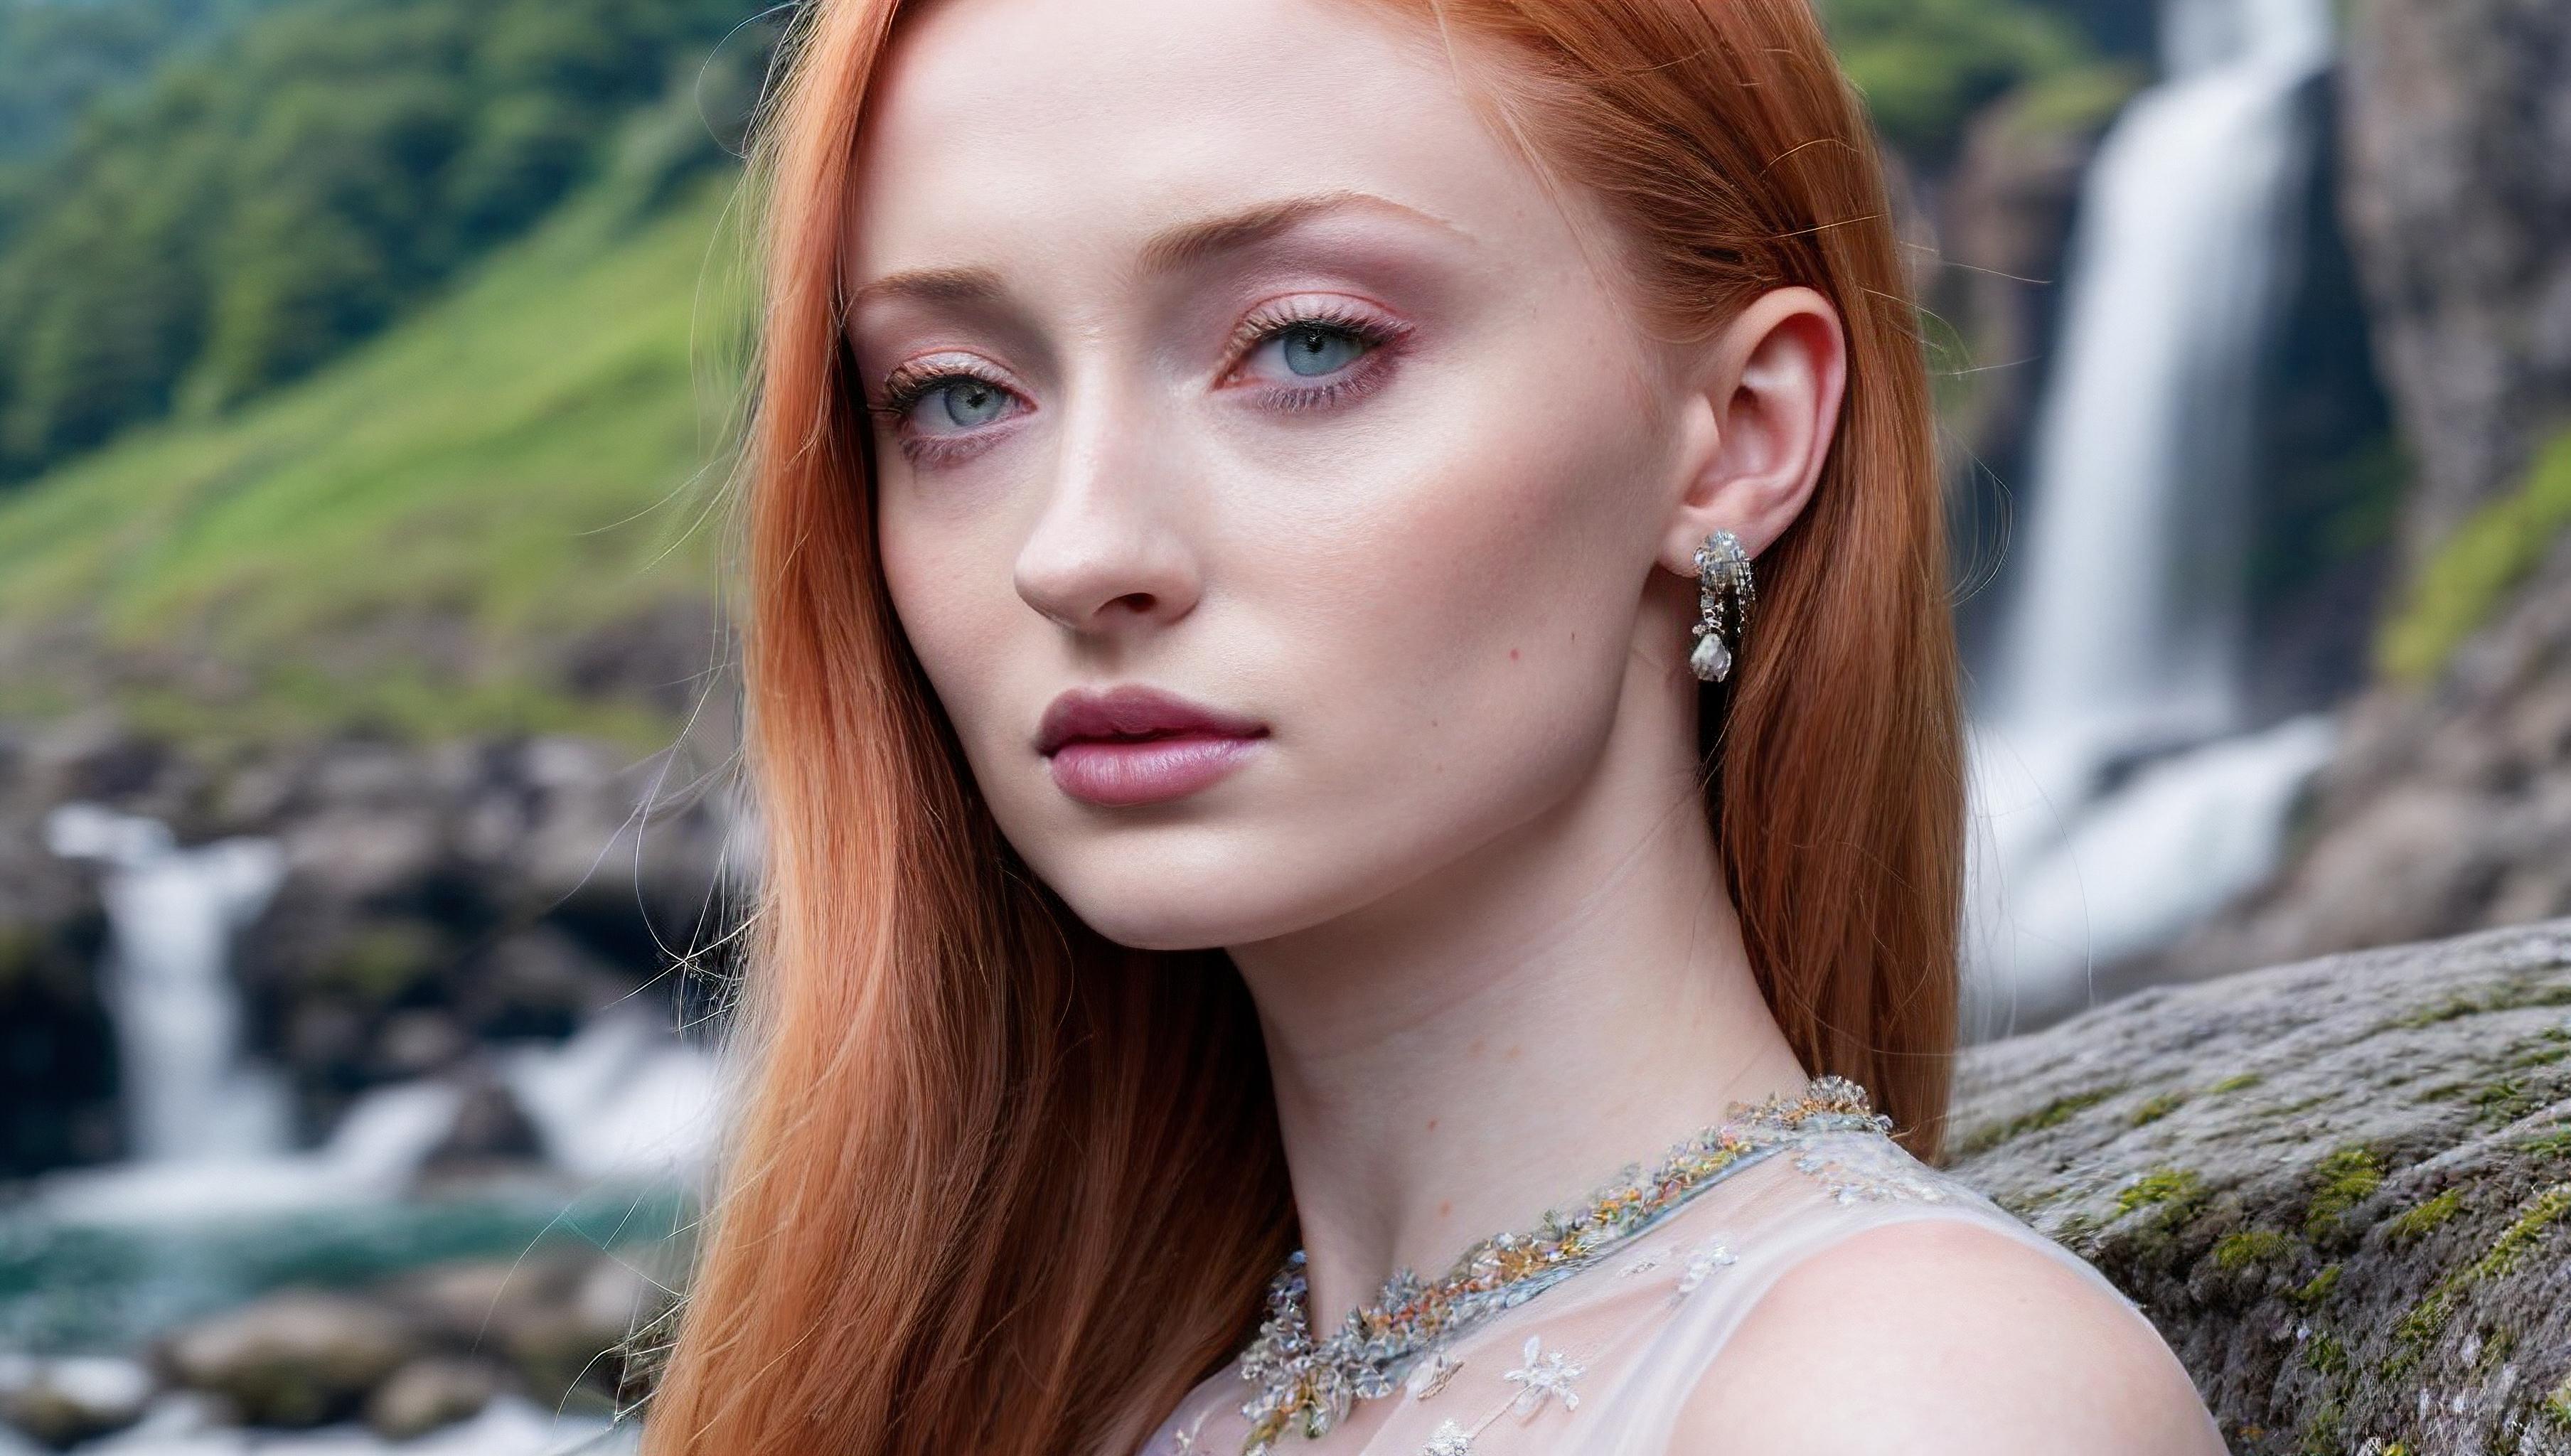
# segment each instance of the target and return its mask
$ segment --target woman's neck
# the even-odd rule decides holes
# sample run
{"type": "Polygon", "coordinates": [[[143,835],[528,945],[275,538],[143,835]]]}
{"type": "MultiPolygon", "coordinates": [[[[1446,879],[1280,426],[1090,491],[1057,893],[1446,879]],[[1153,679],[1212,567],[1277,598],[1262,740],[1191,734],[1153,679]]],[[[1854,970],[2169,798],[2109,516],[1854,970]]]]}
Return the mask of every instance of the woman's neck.
{"type": "Polygon", "coordinates": [[[1575,1202],[1629,1161],[1647,1163],[1738,1101],[1800,1091],[1806,1077],[1756,989],[1689,763],[1621,749],[1616,735],[1591,781],[1553,811],[1502,836],[1436,874],[1323,926],[1231,950],[1261,1009],[1286,1155],[1308,1258],[1309,1306],[1320,1331],[1372,1296],[1396,1265],[1435,1279],[1469,1243],[1575,1202]]]}

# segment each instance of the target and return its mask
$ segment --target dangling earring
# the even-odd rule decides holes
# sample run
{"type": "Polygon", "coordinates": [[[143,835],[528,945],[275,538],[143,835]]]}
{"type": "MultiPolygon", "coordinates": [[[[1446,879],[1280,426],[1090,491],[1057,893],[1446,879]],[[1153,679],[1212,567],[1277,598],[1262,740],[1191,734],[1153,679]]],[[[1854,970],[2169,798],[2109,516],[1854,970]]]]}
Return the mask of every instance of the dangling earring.
{"type": "Polygon", "coordinates": [[[1691,631],[1697,642],[1690,656],[1690,668],[1701,681],[1719,683],[1728,677],[1755,598],[1750,559],[1737,537],[1728,529],[1717,529],[1700,546],[1694,556],[1700,583],[1700,620],[1691,631]],[[1733,646],[1724,641],[1727,613],[1733,646]]]}

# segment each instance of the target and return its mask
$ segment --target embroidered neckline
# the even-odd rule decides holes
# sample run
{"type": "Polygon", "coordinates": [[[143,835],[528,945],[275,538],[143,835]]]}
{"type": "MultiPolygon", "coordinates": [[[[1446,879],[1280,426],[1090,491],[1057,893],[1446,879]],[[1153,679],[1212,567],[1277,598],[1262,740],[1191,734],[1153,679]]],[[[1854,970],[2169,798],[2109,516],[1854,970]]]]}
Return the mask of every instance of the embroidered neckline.
{"type": "Polygon", "coordinates": [[[1533,1230],[1504,1232],[1476,1241],[1433,1283],[1404,1268],[1394,1270],[1373,1302],[1350,1311],[1337,1331],[1316,1340],[1310,1330],[1304,1250],[1295,1249],[1271,1281],[1263,1323],[1240,1357],[1240,1376],[1261,1388],[1241,1409],[1250,1422],[1243,1456],[1266,1456],[1289,1428],[1316,1439],[1338,1424],[1355,1400],[1388,1394],[1408,1361],[1503,1309],[1514,1306],[1587,1266],[1726,1177],[1801,1136],[1819,1132],[1891,1132],[1890,1118],[1871,1111],[1865,1090],[1843,1077],[1825,1075],[1811,1079],[1799,1099],[1775,1094],[1756,1104],[1735,1102],[1724,1119],[1676,1145],[1648,1170],[1632,1163],[1569,1212],[1547,1210],[1533,1230]]]}

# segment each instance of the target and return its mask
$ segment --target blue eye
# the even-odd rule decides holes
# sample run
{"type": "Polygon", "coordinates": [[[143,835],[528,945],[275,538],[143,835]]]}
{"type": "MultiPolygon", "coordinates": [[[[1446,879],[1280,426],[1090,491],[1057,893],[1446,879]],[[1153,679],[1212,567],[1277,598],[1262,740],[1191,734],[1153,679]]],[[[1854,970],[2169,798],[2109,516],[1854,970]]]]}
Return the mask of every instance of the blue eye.
{"type": "Polygon", "coordinates": [[[1346,367],[1365,351],[1367,343],[1343,329],[1320,324],[1300,323],[1282,329],[1276,336],[1287,368],[1303,378],[1325,375],[1346,367]]]}
{"type": "Polygon", "coordinates": [[[1244,321],[1236,336],[1244,373],[1284,387],[1267,395],[1268,402],[1286,408],[1311,408],[1338,400],[1367,377],[1380,373],[1380,361],[1370,357],[1403,334],[1401,327],[1369,317],[1338,300],[1306,300],[1262,310],[1244,321]]]}
{"type": "Polygon", "coordinates": [[[992,380],[957,370],[906,375],[897,372],[885,385],[885,401],[876,411],[884,418],[919,434],[938,436],[967,432],[1005,416],[1013,399],[1010,391],[992,380]]]}
{"type": "Polygon", "coordinates": [[[942,400],[942,406],[937,412],[943,415],[948,423],[960,428],[968,428],[988,422],[997,417],[1005,405],[1006,397],[1003,391],[980,379],[959,376],[939,384],[925,394],[924,399],[942,400]]]}

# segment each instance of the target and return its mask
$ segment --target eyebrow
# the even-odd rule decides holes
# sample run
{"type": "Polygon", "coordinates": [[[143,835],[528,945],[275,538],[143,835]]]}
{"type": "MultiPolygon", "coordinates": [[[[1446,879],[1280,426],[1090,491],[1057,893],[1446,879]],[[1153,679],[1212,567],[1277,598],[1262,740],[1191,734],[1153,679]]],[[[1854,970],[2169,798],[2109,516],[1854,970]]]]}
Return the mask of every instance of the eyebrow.
{"type": "Polygon", "coordinates": [[[1315,217],[1338,211],[1369,211],[1386,213],[1443,230],[1469,241],[1469,235],[1445,220],[1371,193],[1345,190],[1261,204],[1229,216],[1174,227],[1153,239],[1140,253],[1139,270],[1146,275],[1179,271],[1216,256],[1245,249],[1267,242],[1315,217]]]}
{"type": "MultiPolygon", "coordinates": [[[[1372,193],[1350,190],[1267,202],[1230,215],[1179,225],[1154,237],[1144,246],[1137,259],[1137,273],[1146,276],[1172,273],[1264,243],[1318,216],[1334,212],[1363,210],[1387,213],[1436,227],[1470,243],[1472,236],[1448,221],[1372,193]]],[[[877,297],[902,297],[930,303],[964,304],[993,301],[1006,290],[999,273],[986,267],[943,267],[904,270],[865,283],[852,294],[850,307],[877,297]]]]}

